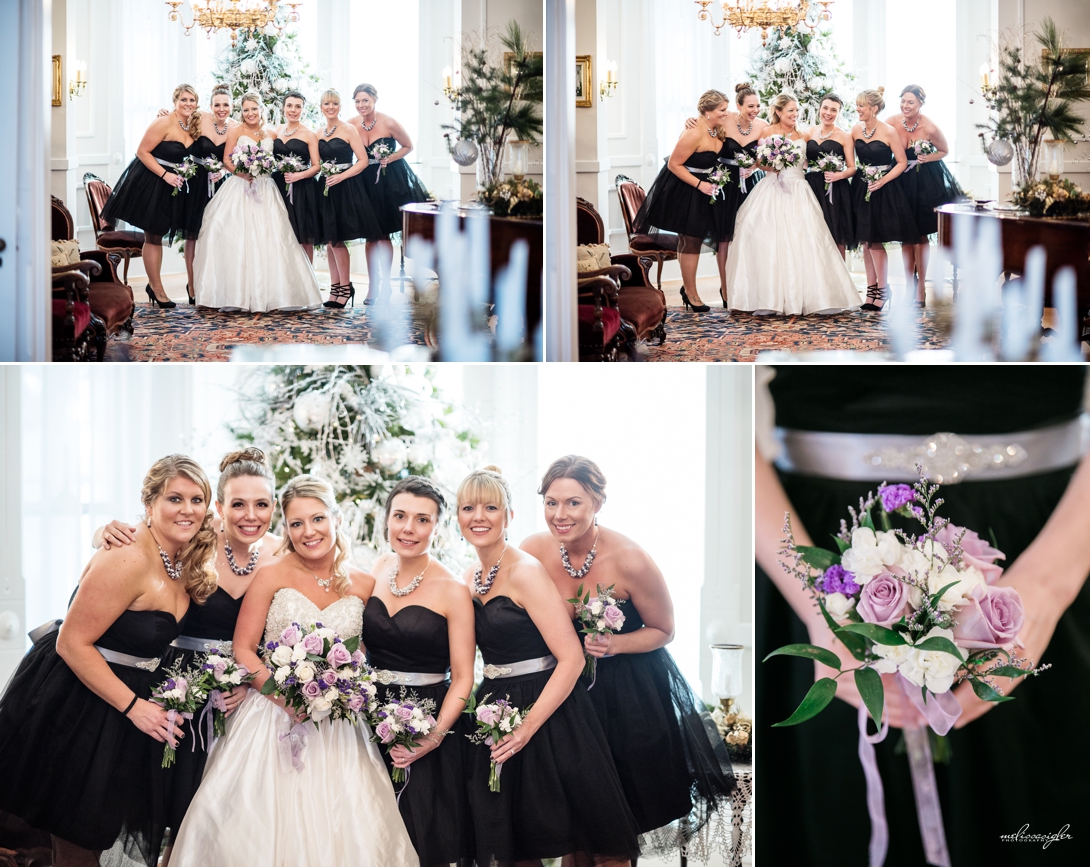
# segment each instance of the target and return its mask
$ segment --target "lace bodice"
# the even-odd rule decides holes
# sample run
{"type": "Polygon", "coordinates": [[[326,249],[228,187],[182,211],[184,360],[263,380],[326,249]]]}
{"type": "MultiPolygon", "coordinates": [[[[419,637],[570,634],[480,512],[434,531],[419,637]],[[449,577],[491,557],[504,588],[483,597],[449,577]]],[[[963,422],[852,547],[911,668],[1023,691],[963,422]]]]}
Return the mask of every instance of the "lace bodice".
{"type": "Polygon", "coordinates": [[[798,166],[784,170],[781,174],[785,180],[792,179],[804,179],[807,165],[807,161],[805,151],[806,142],[800,139],[792,141],[792,145],[801,152],[802,156],[798,166]]]}
{"type": "Polygon", "coordinates": [[[270,137],[264,139],[259,143],[252,138],[246,135],[240,135],[237,141],[237,145],[251,145],[258,144],[264,150],[271,152],[273,151],[274,139],[270,137]]]}
{"type": "Polygon", "coordinates": [[[321,609],[295,588],[281,588],[274,596],[267,615],[264,643],[277,639],[283,630],[294,621],[307,628],[317,622],[335,631],[343,639],[361,635],[364,605],[361,599],[355,596],[333,597],[334,601],[321,609]]]}

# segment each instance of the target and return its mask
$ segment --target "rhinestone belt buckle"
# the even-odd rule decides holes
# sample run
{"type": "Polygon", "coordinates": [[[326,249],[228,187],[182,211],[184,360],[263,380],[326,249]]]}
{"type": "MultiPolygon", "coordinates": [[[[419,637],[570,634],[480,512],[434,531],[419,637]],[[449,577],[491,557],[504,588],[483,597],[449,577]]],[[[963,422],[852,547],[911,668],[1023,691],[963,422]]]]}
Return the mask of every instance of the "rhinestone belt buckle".
{"type": "Polygon", "coordinates": [[[373,673],[373,678],[383,685],[388,685],[399,682],[400,679],[396,673],[388,670],[375,670],[373,673]]]}
{"type": "Polygon", "coordinates": [[[506,675],[511,673],[512,669],[508,667],[503,667],[490,664],[484,666],[483,672],[485,677],[489,679],[492,679],[506,675]]]}
{"type": "Polygon", "coordinates": [[[872,466],[895,470],[915,469],[915,464],[919,462],[924,473],[933,481],[940,484],[954,484],[963,481],[971,475],[1016,467],[1028,458],[1027,450],[1018,443],[982,443],[972,442],[957,434],[943,432],[932,435],[915,446],[903,448],[889,448],[867,453],[863,459],[872,466]]]}
{"type": "Polygon", "coordinates": [[[134,663],[134,667],[148,671],[153,671],[158,668],[161,658],[157,658],[136,662],[134,663]]]}

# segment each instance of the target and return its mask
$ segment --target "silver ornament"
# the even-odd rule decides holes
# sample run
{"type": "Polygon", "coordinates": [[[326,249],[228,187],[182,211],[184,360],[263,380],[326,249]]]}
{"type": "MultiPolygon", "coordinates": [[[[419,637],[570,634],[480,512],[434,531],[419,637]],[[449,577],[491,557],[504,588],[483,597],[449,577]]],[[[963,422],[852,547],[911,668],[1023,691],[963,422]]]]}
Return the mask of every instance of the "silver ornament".
{"type": "Polygon", "coordinates": [[[459,165],[464,166],[472,165],[478,159],[478,150],[476,145],[472,141],[466,140],[459,140],[451,150],[452,159],[459,165]]]}
{"type": "Polygon", "coordinates": [[[1014,154],[1014,149],[1009,141],[996,139],[992,141],[986,148],[986,154],[990,163],[997,166],[1004,166],[1012,161],[1014,154]]]}

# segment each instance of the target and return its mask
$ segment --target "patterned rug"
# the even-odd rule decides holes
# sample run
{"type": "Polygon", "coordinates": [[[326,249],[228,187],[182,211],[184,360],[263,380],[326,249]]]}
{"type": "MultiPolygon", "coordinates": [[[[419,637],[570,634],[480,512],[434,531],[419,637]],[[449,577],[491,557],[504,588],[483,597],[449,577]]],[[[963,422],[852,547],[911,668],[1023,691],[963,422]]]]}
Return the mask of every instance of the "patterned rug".
{"type": "MultiPolygon", "coordinates": [[[[374,342],[375,331],[368,307],[350,308],[342,311],[326,309],[312,312],[225,313],[205,308],[182,306],[169,310],[154,309],[145,303],[137,303],[134,318],[133,338],[112,337],[107,346],[105,361],[228,361],[234,347],[244,344],[360,344],[374,342]]],[[[409,326],[409,338],[413,344],[424,345],[424,322],[412,321],[409,326]]]]}
{"type": "MultiPolygon", "coordinates": [[[[835,350],[889,351],[889,341],[883,322],[884,316],[856,311],[832,316],[790,317],[759,316],[716,309],[701,315],[670,309],[667,315],[667,338],[664,345],[641,343],[640,349],[645,361],[754,362],[760,352],[775,350],[794,352],[835,350]]],[[[918,331],[919,349],[948,348],[950,337],[938,311],[929,308],[921,312],[918,331]]]]}

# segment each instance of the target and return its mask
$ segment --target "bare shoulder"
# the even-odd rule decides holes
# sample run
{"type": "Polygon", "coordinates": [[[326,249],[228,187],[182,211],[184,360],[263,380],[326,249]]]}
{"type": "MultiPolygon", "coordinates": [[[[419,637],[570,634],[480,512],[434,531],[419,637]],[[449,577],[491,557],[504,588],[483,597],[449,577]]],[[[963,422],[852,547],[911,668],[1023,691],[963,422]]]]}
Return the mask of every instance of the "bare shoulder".
{"type": "Polygon", "coordinates": [[[355,126],[349,123],[344,130],[346,139],[357,142],[361,141],[360,136],[359,129],[355,126]]]}
{"type": "Polygon", "coordinates": [[[766,129],[770,126],[769,122],[765,120],[760,118],[756,118],[753,122],[755,129],[760,130],[766,129]]]}
{"type": "MultiPolygon", "coordinates": [[[[152,561],[140,544],[112,546],[107,550],[101,549],[93,555],[81,580],[81,585],[89,579],[99,586],[123,587],[128,586],[140,586],[148,572],[152,561]]],[[[138,528],[138,538],[141,533],[142,528],[138,528]]]]}
{"type": "Polygon", "coordinates": [[[601,528],[601,539],[608,544],[611,553],[623,555],[626,559],[636,556],[649,557],[641,546],[630,538],[616,531],[606,528],[601,528]]]}
{"type": "Polygon", "coordinates": [[[547,532],[541,532],[533,534],[522,541],[519,547],[524,551],[539,559],[551,548],[554,543],[552,535],[547,532]]]}
{"type": "Polygon", "coordinates": [[[354,590],[358,588],[365,591],[367,596],[370,596],[373,591],[375,584],[375,579],[373,575],[358,568],[350,565],[347,568],[348,577],[354,590]]]}
{"type": "Polygon", "coordinates": [[[903,115],[896,113],[889,116],[883,119],[883,122],[892,125],[900,121],[903,115]]]}

